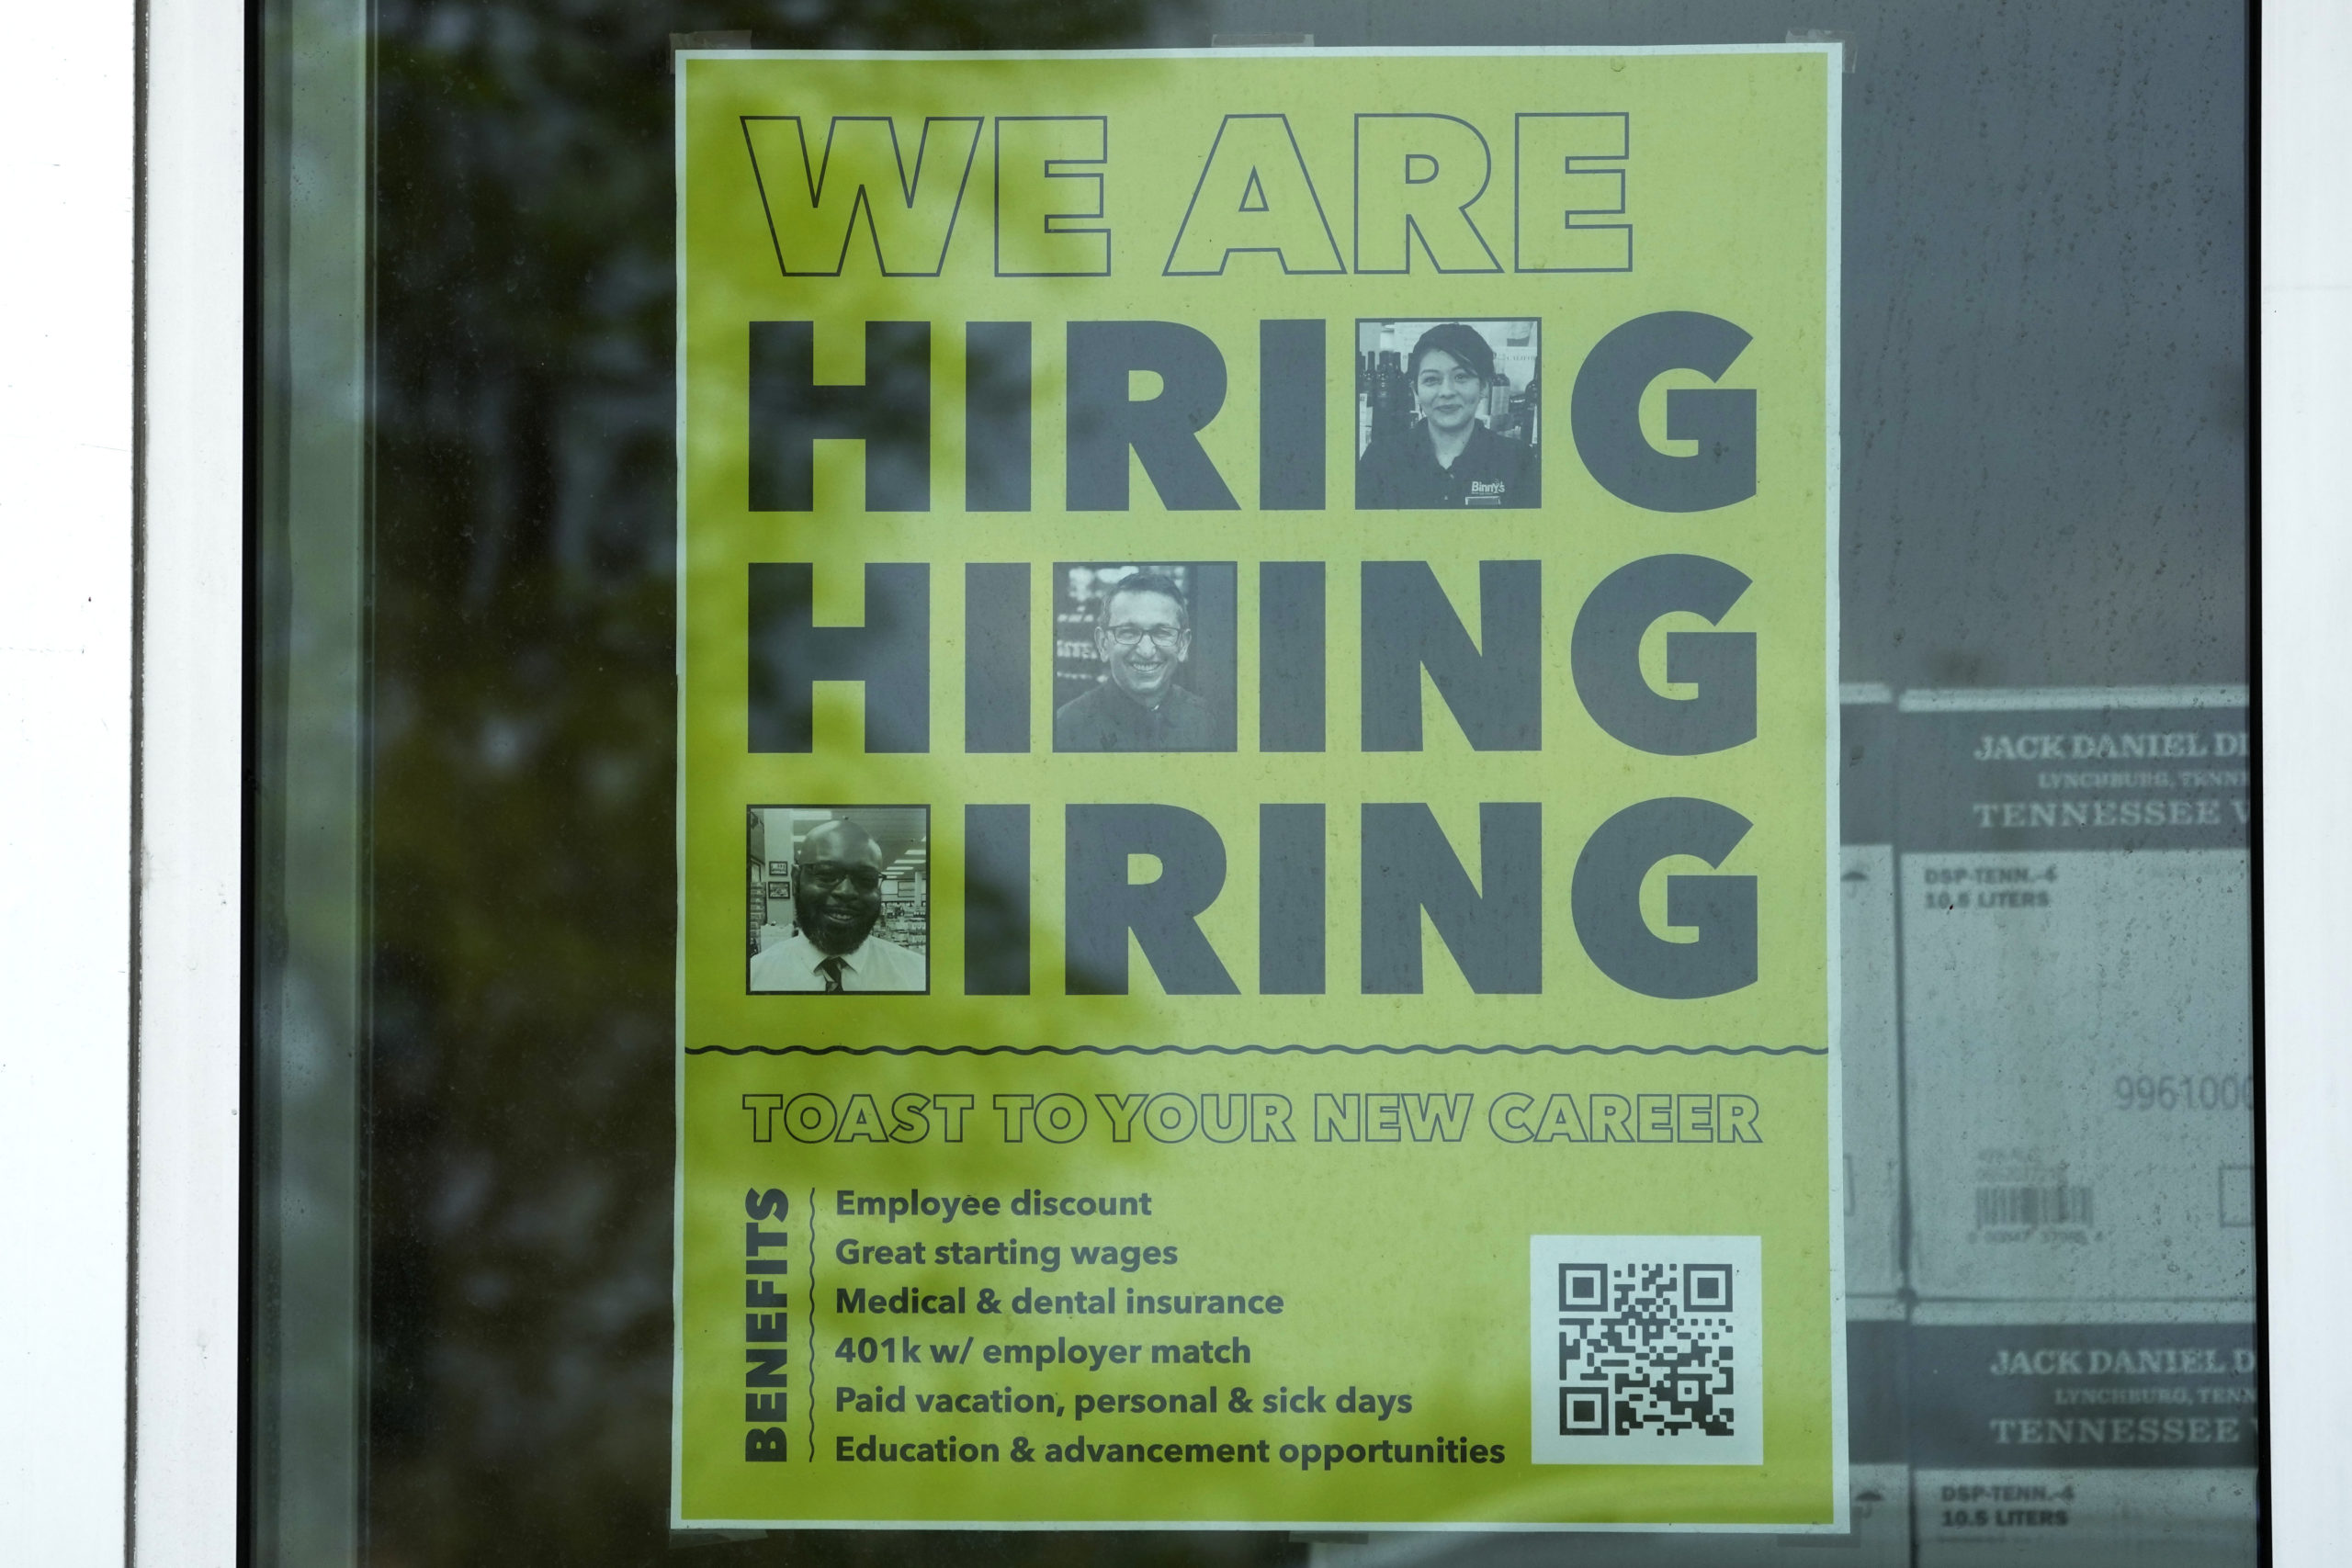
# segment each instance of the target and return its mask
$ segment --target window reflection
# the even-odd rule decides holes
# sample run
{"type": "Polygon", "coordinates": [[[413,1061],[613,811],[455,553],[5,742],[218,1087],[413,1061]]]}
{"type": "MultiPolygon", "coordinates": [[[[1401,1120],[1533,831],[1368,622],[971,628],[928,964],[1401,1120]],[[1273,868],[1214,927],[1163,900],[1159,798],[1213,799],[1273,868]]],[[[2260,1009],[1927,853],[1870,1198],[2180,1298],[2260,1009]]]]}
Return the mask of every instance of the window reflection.
{"type": "MultiPolygon", "coordinates": [[[[323,1495],[294,1435],[256,1468],[261,1507],[288,1561],[332,1561],[360,1535],[382,1562],[639,1562],[668,1548],[674,790],[671,33],[734,28],[772,48],[1125,48],[1296,28],[1321,46],[1756,41],[1834,19],[1859,46],[1845,100],[1843,663],[1851,691],[1845,739],[1846,1235],[1854,1536],[1871,1562],[2251,1562],[2253,1371],[2250,995],[2244,848],[2191,837],[2244,795],[2245,755],[2021,759],[1987,791],[1976,736],[2229,733],[2229,683],[2245,679],[2245,20],[2236,3],[2015,9],[1967,0],[1822,10],[1704,0],[1599,13],[1472,0],[1441,10],[1116,0],[768,0],[741,7],[383,0],[368,15],[373,78],[353,69],[357,13],[321,0],[272,6],[274,446],[265,519],[258,975],[256,1178],[273,1205],[258,1264],[284,1336],[257,1339],[257,1433],[343,1430],[348,1494],[323,1495]],[[2046,847],[2032,808],[2108,801],[2165,807],[2149,837],[2046,847]],[[321,104],[363,82],[371,163],[323,141],[321,104]],[[326,485],[312,440],[364,405],[366,465],[326,485]],[[343,620],[313,589],[331,537],[347,540],[343,620]],[[370,322],[365,380],[326,353],[357,313],[370,322]],[[1988,693],[2093,687],[2030,709],[1986,710],[1988,693]],[[311,288],[346,253],[365,287],[311,288]],[[1982,842],[1937,836],[1994,806],[1982,842]],[[342,744],[350,778],[314,777],[342,744]]],[[[1781,1562],[1772,1540],[1401,1538],[1360,1543],[1243,1535],[969,1538],[938,1535],[685,1542],[734,1561],[1781,1562]]]]}

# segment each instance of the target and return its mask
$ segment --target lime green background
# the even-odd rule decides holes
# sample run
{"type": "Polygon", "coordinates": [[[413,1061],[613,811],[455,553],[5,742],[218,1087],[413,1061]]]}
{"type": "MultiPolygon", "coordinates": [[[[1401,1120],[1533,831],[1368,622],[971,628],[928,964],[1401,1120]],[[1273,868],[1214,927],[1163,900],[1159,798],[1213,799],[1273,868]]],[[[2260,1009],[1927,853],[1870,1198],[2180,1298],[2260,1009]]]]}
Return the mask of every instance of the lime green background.
{"type": "MultiPolygon", "coordinates": [[[[1831,66],[1816,52],[1714,55],[869,60],[697,56],[681,62],[682,1043],[688,1046],[1829,1043],[1828,503],[1826,482],[1831,66]],[[1219,278],[1159,275],[1222,115],[1285,111],[1346,256],[1354,112],[1453,113],[1486,131],[1497,166],[1474,215],[1508,268],[1512,112],[1628,111],[1635,270],[1622,274],[1284,276],[1271,255],[1235,255],[1219,278]],[[1112,277],[1000,280],[989,271],[991,138],[984,131],[942,276],[881,278],[862,229],[840,278],[780,276],[738,116],[889,113],[911,157],[922,114],[1108,114],[1112,277]],[[1050,562],[1117,558],[1238,562],[1238,753],[1056,757],[1050,752],[1050,562]],[[1353,512],[1354,318],[1541,318],[1545,410],[1540,512],[1353,512]],[[931,996],[747,997],[742,955],[746,805],[926,802],[932,808],[931,996]],[[1360,802],[1426,800],[1475,874],[1479,801],[1544,803],[1544,992],[1476,997],[1425,922],[1425,995],[1358,997],[1356,825],[1360,802]],[[1668,1003],[1623,991],[1585,960],[1567,911],[1569,871],[1591,829],[1628,804],[1668,794],[1721,801],[1756,824],[1722,870],[1758,878],[1760,979],[1727,998],[1668,1003]],[[1634,558],[1682,550],[1727,560],[1755,580],[1722,626],[1759,634],[1758,738],[1713,757],[1655,758],[1611,740],[1583,714],[1566,664],[1574,612],[1599,579],[1634,558]],[[1357,563],[1426,558],[1475,629],[1480,558],[1541,558],[1545,607],[1544,750],[1476,753],[1425,682],[1425,750],[1366,755],[1357,749],[1357,563]],[[1575,368],[1607,330],[1654,310],[1707,310],[1755,335],[1723,384],[1759,389],[1758,495],[1716,513],[1653,514],[1608,495],[1582,470],[1566,418],[1575,368]],[[1061,997],[1061,808],[1072,802],[1170,802],[1209,818],[1229,852],[1226,890],[1202,920],[1242,995],[1167,998],[1136,955],[1127,998],[1061,997]],[[747,511],[747,321],[813,318],[820,380],[862,381],[864,321],[934,322],[932,511],[865,515],[858,447],[820,443],[812,513],[747,511]],[[820,624],[859,624],[866,561],[932,562],[932,753],[866,756],[856,689],[820,686],[813,753],[754,756],[746,746],[746,564],[813,561],[820,624]],[[1061,322],[1074,318],[1178,320],[1209,333],[1227,356],[1227,400],[1202,438],[1242,510],[1168,515],[1138,467],[1127,513],[1062,511],[1061,322]],[[1256,752],[1255,563],[1318,558],[1329,562],[1329,751],[1314,756],[1256,752]],[[1257,513],[1257,321],[1310,315],[1329,321],[1329,511],[1257,513]],[[1035,512],[963,513],[962,327],[972,319],[1035,322],[1035,512]],[[1255,996],[1257,806],[1327,803],[1329,995],[1255,996]],[[962,754],[963,573],[969,560],[1033,562],[1033,754],[962,754]],[[963,806],[1032,806],[1033,996],[961,996],[963,806]]],[[[1822,1057],[1413,1055],[696,1055],[682,1060],[679,1514],[682,1519],[1802,1523],[1833,1517],[1833,1296],[1827,1064],[1822,1057]],[[1180,1242],[1182,1267],[1114,1277],[1125,1288],[1282,1291],[1291,1312],[1238,1328],[1258,1349],[1245,1383],[1412,1389],[1413,1419],[1194,1417],[831,1419],[829,1313],[818,1324],[819,1461],[805,1461],[805,1341],[794,1345],[791,1462],[743,1462],[741,1241],[745,1187],[788,1189],[797,1254],[806,1193],[845,1186],[1012,1193],[1027,1183],[1079,1192],[1150,1189],[1168,1220],[978,1226],[987,1239],[1180,1242]],[[1759,1467],[1528,1465],[1526,1239],[1530,1233],[1758,1234],[1766,1284],[1766,1462],[1759,1467]],[[966,1439],[1423,1440],[1440,1433],[1509,1445],[1507,1465],[1346,1468],[835,1465],[836,1429],[918,1441],[949,1427],[966,1439]],[[1284,1091],[1296,1102],[1295,1145],[1112,1144],[1101,1121],[1069,1146],[1000,1142],[992,1093],[1284,1091]],[[1485,1130],[1493,1094],[1749,1092],[1765,1105],[1760,1145],[1503,1145],[1485,1130]],[[752,1144],[743,1093],[971,1092],[978,1105],[962,1145],[752,1144]],[[1476,1092],[1478,1110],[1462,1143],[1344,1145],[1306,1142],[1315,1091],[1476,1092]]],[[[909,1387],[1147,1391],[1180,1384],[1165,1374],[991,1378],[978,1364],[908,1375],[909,1387]]],[[[1006,1270],[821,1271],[820,1284],[1080,1283],[1006,1270]]],[[[989,1331],[988,1318],[869,1322],[933,1339],[989,1331]]]]}

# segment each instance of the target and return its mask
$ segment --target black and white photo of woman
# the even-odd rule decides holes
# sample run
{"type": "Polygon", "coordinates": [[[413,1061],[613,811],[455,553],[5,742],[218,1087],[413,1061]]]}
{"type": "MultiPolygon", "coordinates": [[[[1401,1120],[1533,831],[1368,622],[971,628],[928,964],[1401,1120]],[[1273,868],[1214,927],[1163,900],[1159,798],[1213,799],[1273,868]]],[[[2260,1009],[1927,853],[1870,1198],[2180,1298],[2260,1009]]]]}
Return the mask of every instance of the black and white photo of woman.
{"type": "Polygon", "coordinates": [[[1498,368],[1495,347],[1476,326],[1454,321],[1432,325],[1419,334],[1401,367],[1410,407],[1387,410],[1388,418],[1374,420],[1357,466],[1357,506],[1361,509],[1453,508],[1530,508],[1540,504],[1540,468],[1534,448],[1511,433],[1507,422],[1515,406],[1509,379],[1498,368]]]}

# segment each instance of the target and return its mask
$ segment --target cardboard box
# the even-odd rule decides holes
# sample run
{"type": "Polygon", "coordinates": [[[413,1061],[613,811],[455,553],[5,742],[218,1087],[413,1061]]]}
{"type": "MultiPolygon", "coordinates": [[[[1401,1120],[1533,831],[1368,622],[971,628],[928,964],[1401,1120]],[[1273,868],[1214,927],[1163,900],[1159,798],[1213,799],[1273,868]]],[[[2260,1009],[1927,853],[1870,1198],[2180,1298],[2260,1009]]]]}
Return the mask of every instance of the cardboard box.
{"type": "Polygon", "coordinates": [[[2061,1568],[2186,1568],[2256,1560],[2256,1347],[2254,1330],[2250,760],[2243,689],[1906,693],[1898,706],[1896,820],[1908,1286],[1916,1294],[1905,1359],[1916,1562],[2061,1568]]]}
{"type": "Polygon", "coordinates": [[[1910,1286],[1925,1300],[2253,1299],[2250,769],[2242,690],[1905,693],[1899,706],[1897,840],[1910,1286]]]}
{"type": "Polygon", "coordinates": [[[2107,1303],[2061,1310],[2006,1303],[1921,1307],[1910,1332],[1908,1364],[1916,1531],[1920,1568],[1996,1562],[2030,1568],[2193,1568],[2256,1562],[2257,1346],[2249,1311],[2211,1303],[2107,1303]]]}

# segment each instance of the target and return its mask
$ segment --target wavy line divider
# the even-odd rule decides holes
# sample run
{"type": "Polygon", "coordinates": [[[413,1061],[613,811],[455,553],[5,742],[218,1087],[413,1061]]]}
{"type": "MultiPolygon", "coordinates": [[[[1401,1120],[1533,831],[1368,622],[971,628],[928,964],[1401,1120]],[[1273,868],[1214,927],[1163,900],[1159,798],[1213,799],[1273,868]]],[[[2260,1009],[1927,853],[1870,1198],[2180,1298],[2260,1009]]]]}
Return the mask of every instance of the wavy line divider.
{"type": "Polygon", "coordinates": [[[684,1048],[687,1055],[1828,1055],[1827,1047],[1803,1045],[1699,1045],[1491,1044],[1390,1044],[1182,1045],[1170,1043],[1156,1045],[975,1045],[852,1046],[843,1044],[726,1047],[716,1044],[684,1048]]]}

